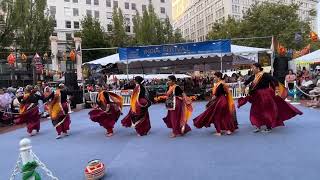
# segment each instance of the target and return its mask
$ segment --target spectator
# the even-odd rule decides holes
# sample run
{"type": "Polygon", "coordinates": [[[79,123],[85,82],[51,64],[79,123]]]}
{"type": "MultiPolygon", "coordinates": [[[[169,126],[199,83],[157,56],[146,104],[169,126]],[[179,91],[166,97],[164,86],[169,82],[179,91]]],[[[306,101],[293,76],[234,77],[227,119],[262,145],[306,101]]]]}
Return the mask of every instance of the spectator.
{"type": "Polygon", "coordinates": [[[296,76],[291,69],[290,71],[289,69],[288,73],[285,78],[287,84],[289,89],[291,89],[289,90],[293,89],[294,85],[294,81],[296,80],[296,76]]]}

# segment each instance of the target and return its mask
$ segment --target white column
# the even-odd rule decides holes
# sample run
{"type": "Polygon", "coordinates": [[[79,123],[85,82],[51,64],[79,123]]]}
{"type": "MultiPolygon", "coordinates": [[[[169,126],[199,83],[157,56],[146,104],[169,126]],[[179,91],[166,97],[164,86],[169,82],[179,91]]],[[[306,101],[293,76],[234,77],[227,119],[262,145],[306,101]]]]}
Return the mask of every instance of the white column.
{"type": "MultiPolygon", "coordinates": [[[[31,153],[32,150],[31,141],[30,139],[25,138],[21,140],[19,144],[20,144],[20,153],[23,166],[24,165],[28,163],[29,162],[30,162],[34,161],[33,157],[31,153]]],[[[35,179],[33,175],[32,177],[27,180],[33,180],[35,179]]]]}
{"type": "Polygon", "coordinates": [[[82,50],[81,44],[81,40],[82,42],[81,38],[77,37],[74,38],[75,43],[75,47],[77,51],[79,48],[81,53],[79,55],[79,52],[77,52],[76,56],[76,60],[77,76],[77,80],[82,80],[82,53],[81,48],[82,50]]]}
{"type": "Polygon", "coordinates": [[[52,59],[52,70],[57,71],[59,70],[58,63],[57,52],[58,54],[58,45],[57,40],[59,39],[55,36],[51,36],[50,38],[51,44],[51,53],[53,54],[52,59]]]}

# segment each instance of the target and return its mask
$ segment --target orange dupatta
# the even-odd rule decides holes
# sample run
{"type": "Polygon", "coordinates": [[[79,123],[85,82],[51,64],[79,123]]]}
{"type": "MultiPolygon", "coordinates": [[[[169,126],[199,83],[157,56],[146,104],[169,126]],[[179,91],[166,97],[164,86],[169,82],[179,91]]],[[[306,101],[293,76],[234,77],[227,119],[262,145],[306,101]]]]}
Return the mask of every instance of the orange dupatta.
{"type": "MultiPolygon", "coordinates": [[[[24,103],[20,105],[19,109],[19,113],[21,114],[25,113],[28,109],[28,104],[26,104],[24,103]]],[[[30,93],[26,93],[25,95],[24,93],[23,99],[24,101],[28,99],[30,95],[30,93]]]]}
{"type": "Polygon", "coordinates": [[[131,96],[130,103],[131,111],[135,113],[136,113],[137,109],[136,108],[136,103],[138,102],[140,93],[140,86],[138,85],[137,84],[133,91],[131,96]]]}
{"type": "Polygon", "coordinates": [[[56,120],[62,116],[66,114],[65,113],[62,107],[61,100],[61,93],[59,89],[55,92],[53,100],[50,103],[48,107],[50,116],[51,118],[51,120],[56,120]]]}
{"type": "Polygon", "coordinates": [[[123,97],[116,94],[112,92],[108,92],[109,94],[109,96],[113,102],[117,104],[119,107],[120,111],[122,111],[123,105],[123,97]]]}

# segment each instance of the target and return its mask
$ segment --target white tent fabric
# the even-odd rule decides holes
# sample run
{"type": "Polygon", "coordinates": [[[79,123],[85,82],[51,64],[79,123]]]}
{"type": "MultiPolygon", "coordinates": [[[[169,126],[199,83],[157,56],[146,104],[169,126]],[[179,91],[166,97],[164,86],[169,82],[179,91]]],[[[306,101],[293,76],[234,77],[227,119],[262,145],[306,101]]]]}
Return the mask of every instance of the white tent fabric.
{"type": "MultiPolygon", "coordinates": [[[[124,74],[120,74],[118,75],[113,75],[109,78],[107,79],[109,80],[116,79],[114,78],[121,80],[128,79],[129,76],[129,79],[133,79],[134,77],[139,76],[144,77],[145,80],[160,79],[167,79],[168,77],[169,76],[173,74],[150,74],[146,75],[140,74],[127,74],[129,75],[124,74]]],[[[182,79],[185,78],[191,78],[191,76],[183,74],[174,74],[176,78],[182,79]]]]}
{"type": "Polygon", "coordinates": [[[306,55],[300,57],[292,60],[292,62],[297,63],[295,64],[302,63],[309,63],[320,62],[320,50],[316,50],[318,51],[315,51],[306,55]]]}
{"type": "MultiPolygon", "coordinates": [[[[114,63],[112,64],[119,62],[120,60],[118,52],[117,54],[115,54],[108,56],[92,61],[88,62],[87,64],[97,64],[106,65],[110,63],[114,63]]],[[[85,64],[87,63],[83,63],[85,64]]]]}
{"type": "MultiPolygon", "coordinates": [[[[261,52],[266,52],[271,53],[271,50],[269,49],[260,48],[250,47],[245,46],[231,45],[231,53],[225,54],[226,53],[221,53],[201,54],[185,55],[169,56],[154,58],[155,57],[150,58],[136,59],[130,59],[129,62],[142,61],[151,61],[170,60],[174,61],[175,60],[179,60],[195,58],[195,59],[200,58],[214,57],[218,56],[219,57],[227,55],[232,55],[232,54],[236,55],[240,55],[249,59],[257,61],[258,59],[258,53],[261,52]]],[[[118,53],[113,55],[98,59],[87,63],[88,64],[97,64],[106,65],[110,63],[117,63],[121,62],[126,63],[126,61],[120,61],[119,55],[118,53]]]]}

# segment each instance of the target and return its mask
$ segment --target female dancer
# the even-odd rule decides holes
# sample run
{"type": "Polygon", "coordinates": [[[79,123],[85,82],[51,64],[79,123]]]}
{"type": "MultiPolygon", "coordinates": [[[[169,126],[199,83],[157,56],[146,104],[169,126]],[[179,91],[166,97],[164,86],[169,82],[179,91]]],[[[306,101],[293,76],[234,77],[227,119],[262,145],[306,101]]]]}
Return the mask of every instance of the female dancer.
{"type": "Polygon", "coordinates": [[[18,97],[18,101],[20,102],[19,114],[20,112],[19,118],[15,121],[17,124],[26,123],[27,125],[27,131],[30,136],[36,135],[32,132],[36,131],[36,133],[38,133],[40,129],[40,117],[38,105],[38,102],[40,99],[43,100],[43,98],[33,92],[33,88],[31,85],[27,85],[25,89],[25,92],[23,96],[18,97]]]}
{"type": "Polygon", "coordinates": [[[99,92],[96,100],[97,104],[95,106],[94,104],[94,109],[89,112],[90,119],[94,122],[100,123],[98,124],[103,127],[107,130],[106,134],[107,138],[113,136],[114,131],[113,130],[114,126],[121,114],[122,109],[123,105],[123,98],[120,96],[114,93],[103,90],[102,86],[97,85],[96,87],[98,91],[99,92]]]}
{"type": "Polygon", "coordinates": [[[167,116],[163,119],[168,128],[172,128],[172,133],[171,138],[175,138],[177,136],[183,135],[192,130],[191,129],[190,127],[187,123],[187,121],[191,116],[193,109],[191,103],[192,103],[190,99],[186,96],[182,89],[176,83],[176,77],[173,75],[171,75],[167,78],[169,79],[168,84],[169,85],[168,90],[166,94],[167,98],[166,103],[166,107],[168,111],[167,116]]]}
{"type": "Polygon", "coordinates": [[[52,94],[45,99],[47,100],[51,99],[51,101],[48,106],[50,117],[52,121],[53,126],[55,127],[58,135],[55,139],[59,139],[62,137],[60,133],[64,133],[65,137],[69,135],[67,131],[70,129],[71,120],[70,119],[70,114],[69,116],[68,111],[67,94],[71,94],[65,89],[64,84],[59,84],[57,89],[56,91],[51,93],[52,94]]]}
{"type": "Polygon", "coordinates": [[[143,84],[144,83],[144,79],[140,76],[136,76],[135,79],[135,83],[136,85],[131,96],[130,106],[130,110],[128,114],[121,122],[124,127],[134,127],[138,135],[138,136],[142,136],[147,135],[151,127],[148,109],[151,105],[151,102],[147,99],[146,94],[146,90],[143,84]]]}
{"type": "Polygon", "coordinates": [[[289,119],[297,115],[302,115],[302,112],[290,104],[284,101],[280,96],[281,95],[279,86],[279,82],[269,74],[263,72],[263,69],[259,63],[255,63],[252,67],[252,71],[254,75],[249,78],[244,84],[247,86],[251,82],[249,89],[249,96],[242,98],[238,99],[238,107],[240,107],[248,101],[252,104],[250,112],[250,120],[253,126],[257,127],[253,132],[260,132],[262,126],[266,126],[265,132],[271,132],[271,129],[280,126],[284,126],[284,121],[289,119]]]}
{"type": "Polygon", "coordinates": [[[194,126],[198,128],[209,127],[214,124],[216,131],[215,135],[221,136],[222,131],[226,131],[227,135],[231,135],[234,130],[237,129],[237,124],[235,114],[235,108],[233,99],[229,89],[228,85],[223,81],[221,72],[214,72],[214,76],[216,83],[212,90],[212,98],[207,105],[207,109],[201,114],[193,120],[194,122],[194,126]]]}

